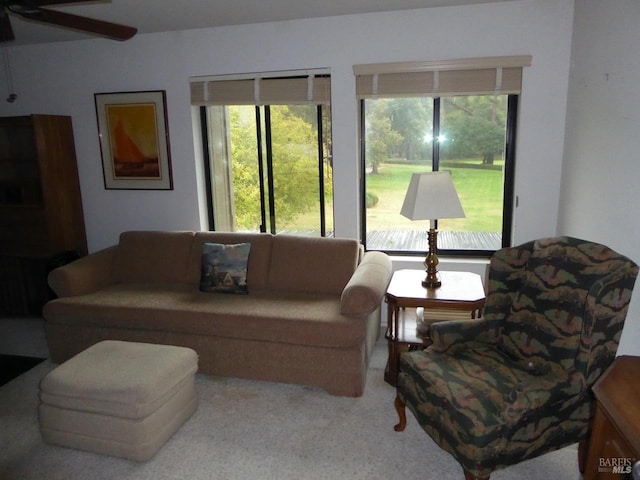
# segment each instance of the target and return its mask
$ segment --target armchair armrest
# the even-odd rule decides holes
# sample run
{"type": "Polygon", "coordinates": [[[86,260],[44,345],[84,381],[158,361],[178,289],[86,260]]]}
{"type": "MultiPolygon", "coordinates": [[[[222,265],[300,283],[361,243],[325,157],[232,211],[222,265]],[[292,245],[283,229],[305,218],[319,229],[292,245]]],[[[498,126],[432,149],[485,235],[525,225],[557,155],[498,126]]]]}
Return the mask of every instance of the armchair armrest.
{"type": "Polygon", "coordinates": [[[381,304],[391,277],[392,267],[391,261],[387,254],[376,251],[371,251],[365,253],[361,262],[343,290],[341,296],[340,313],[353,316],[365,316],[375,311],[381,304]]]}
{"type": "Polygon", "coordinates": [[[112,267],[114,255],[118,246],[113,246],[81,258],[71,263],[55,269],[49,273],[48,278],[49,285],[58,297],[65,297],[81,295],[98,290],[103,287],[113,283],[112,267]]]}
{"type": "Polygon", "coordinates": [[[496,343],[502,323],[502,319],[496,319],[478,318],[480,319],[442,321],[431,324],[429,328],[429,335],[433,343],[429,348],[441,352],[446,351],[458,344],[473,340],[485,343],[496,343]]]}

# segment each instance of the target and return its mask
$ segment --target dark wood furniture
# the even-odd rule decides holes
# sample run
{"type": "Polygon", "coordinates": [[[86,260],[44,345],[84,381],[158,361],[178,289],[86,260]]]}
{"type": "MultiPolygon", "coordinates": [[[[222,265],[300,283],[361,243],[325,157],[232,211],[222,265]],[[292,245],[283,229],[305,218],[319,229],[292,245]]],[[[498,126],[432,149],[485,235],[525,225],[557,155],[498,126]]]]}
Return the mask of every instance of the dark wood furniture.
{"type": "Polygon", "coordinates": [[[632,356],[618,356],[607,371],[596,383],[593,388],[596,399],[596,409],[587,454],[585,480],[631,478],[631,468],[640,457],[640,393],[640,357],[632,356]]]}
{"type": "Polygon", "coordinates": [[[71,118],[67,116],[39,115],[0,118],[0,312],[13,314],[32,313],[47,300],[46,272],[58,264],[61,258],[87,254],[85,229],[71,118]]]}
{"type": "Polygon", "coordinates": [[[417,317],[414,309],[420,307],[425,309],[452,310],[462,313],[461,317],[474,318],[480,315],[485,302],[485,293],[480,275],[469,272],[455,272],[449,271],[439,272],[442,282],[442,287],[432,289],[423,287],[421,283],[426,273],[421,270],[399,270],[394,273],[387,290],[385,299],[388,305],[387,329],[385,336],[388,342],[389,354],[384,376],[386,382],[395,387],[400,354],[414,348],[426,348],[431,342],[427,335],[417,332],[417,317]]]}

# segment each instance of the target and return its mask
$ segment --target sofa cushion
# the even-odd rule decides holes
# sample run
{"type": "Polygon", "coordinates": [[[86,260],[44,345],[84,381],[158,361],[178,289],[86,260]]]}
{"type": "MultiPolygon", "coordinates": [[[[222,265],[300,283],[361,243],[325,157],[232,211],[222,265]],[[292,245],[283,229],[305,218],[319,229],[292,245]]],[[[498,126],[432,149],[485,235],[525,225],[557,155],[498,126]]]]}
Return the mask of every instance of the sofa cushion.
{"type": "Polygon", "coordinates": [[[125,283],[147,282],[152,283],[175,282],[186,282],[193,237],[193,232],[181,232],[130,231],[121,233],[117,251],[114,260],[114,281],[125,283]]]}
{"type": "Polygon", "coordinates": [[[239,294],[247,294],[247,266],[251,248],[251,243],[229,244],[210,243],[206,242],[202,246],[200,291],[239,294]]]}
{"type": "Polygon", "coordinates": [[[201,273],[201,264],[202,244],[207,243],[231,244],[246,243],[251,243],[251,250],[248,261],[247,272],[247,286],[249,291],[264,289],[267,287],[268,270],[270,260],[273,236],[267,233],[215,232],[196,232],[193,241],[193,245],[190,258],[188,265],[187,281],[195,285],[199,284],[201,273]]]}
{"type": "Polygon", "coordinates": [[[214,295],[200,291],[188,285],[132,284],[118,284],[84,296],[57,299],[49,302],[45,307],[47,322],[52,323],[100,328],[121,329],[128,331],[158,331],[272,342],[323,347],[346,348],[363,343],[366,333],[365,320],[340,314],[340,297],[332,294],[281,292],[277,294],[267,290],[252,292],[247,296],[227,295],[214,295]]]}
{"type": "Polygon", "coordinates": [[[341,294],[356,269],[359,255],[359,245],[357,241],[352,239],[316,238],[287,235],[278,235],[274,237],[269,274],[268,287],[273,290],[295,292],[309,292],[341,294]]]}

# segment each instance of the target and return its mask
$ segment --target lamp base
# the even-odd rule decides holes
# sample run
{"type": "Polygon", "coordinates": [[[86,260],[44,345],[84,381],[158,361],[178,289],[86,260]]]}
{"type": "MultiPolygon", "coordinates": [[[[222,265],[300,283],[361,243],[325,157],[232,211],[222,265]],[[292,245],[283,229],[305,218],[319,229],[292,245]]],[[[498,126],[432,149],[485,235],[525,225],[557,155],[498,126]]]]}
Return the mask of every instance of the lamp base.
{"type": "Polygon", "coordinates": [[[438,275],[437,266],[439,262],[436,252],[437,250],[437,230],[431,228],[428,232],[428,238],[429,250],[424,262],[426,269],[427,276],[422,282],[423,287],[432,289],[441,287],[440,275],[438,275]]]}
{"type": "Polygon", "coordinates": [[[421,282],[421,283],[423,287],[432,289],[441,287],[442,283],[439,277],[439,275],[436,275],[435,279],[430,279],[428,274],[426,279],[421,282]]]}

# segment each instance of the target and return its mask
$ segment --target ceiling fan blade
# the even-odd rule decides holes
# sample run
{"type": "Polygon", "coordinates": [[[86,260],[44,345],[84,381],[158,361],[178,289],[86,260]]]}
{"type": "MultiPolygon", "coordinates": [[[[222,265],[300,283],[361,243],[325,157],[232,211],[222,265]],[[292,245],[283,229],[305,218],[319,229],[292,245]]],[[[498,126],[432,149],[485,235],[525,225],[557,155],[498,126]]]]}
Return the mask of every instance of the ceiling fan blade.
{"type": "Polygon", "coordinates": [[[39,22],[57,25],[100,35],[110,38],[120,40],[126,40],[134,36],[137,32],[137,28],[112,23],[47,9],[38,9],[38,12],[25,12],[19,13],[25,18],[39,22]]]}
{"type": "Polygon", "coordinates": [[[4,8],[0,7],[0,42],[10,41],[15,39],[15,37],[11,25],[8,14],[4,8]]]}

